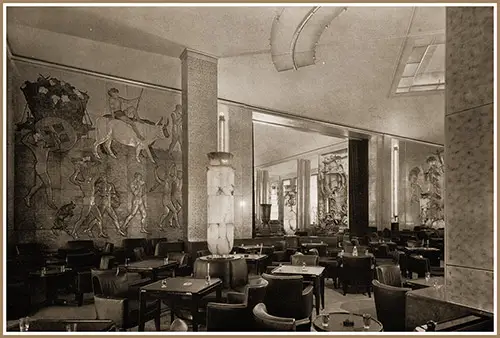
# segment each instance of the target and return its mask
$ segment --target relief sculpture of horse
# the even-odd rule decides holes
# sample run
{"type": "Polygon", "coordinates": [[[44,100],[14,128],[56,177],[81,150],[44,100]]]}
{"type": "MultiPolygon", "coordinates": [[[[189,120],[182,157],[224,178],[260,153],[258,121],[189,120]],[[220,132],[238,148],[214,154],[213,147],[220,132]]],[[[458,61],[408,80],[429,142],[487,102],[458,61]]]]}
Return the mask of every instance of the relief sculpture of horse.
{"type": "Polygon", "coordinates": [[[152,162],[156,163],[151,153],[149,146],[153,144],[156,140],[161,139],[169,138],[170,135],[167,128],[169,124],[168,117],[164,123],[162,118],[155,124],[138,121],[133,122],[143,139],[141,140],[133,129],[131,125],[121,120],[112,118],[103,116],[96,119],[96,139],[93,146],[94,155],[99,159],[98,146],[103,144],[108,154],[114,158],[117,157],[111,148],[111,144],[113,140],[127,146],[131,146],[136,148],[136,160],[140,163],[140,153],[144,150],[152,162]]]}

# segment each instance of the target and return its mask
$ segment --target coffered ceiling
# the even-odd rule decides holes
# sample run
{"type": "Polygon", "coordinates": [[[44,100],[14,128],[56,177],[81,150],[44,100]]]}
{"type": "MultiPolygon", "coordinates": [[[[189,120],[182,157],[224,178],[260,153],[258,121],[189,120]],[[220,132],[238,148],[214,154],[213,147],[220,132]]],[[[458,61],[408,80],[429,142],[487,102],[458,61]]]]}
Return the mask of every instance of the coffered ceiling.
{"type": "MultiPolygon", "coordinates": [[[[135,67],[111,68],[121,75],[128,73],[154,83],[180,88],[180,63],[178,58],[185,46],[219,57],[219,97],[256,106],[381,133],[397,135],[431,142],[444,143],[444,92],[436,92],[397,96],[392,95],[394,80],[404,51],[415,38],[445,33],[445,9],[441,7],[349,7],[331,22],[321,36],[316,47],[316,64],[293,71],[278,72],[273,64],[270,49],[272,23],[276,16],[283,11],[283,7],[83,7],[7,8],[7,37],[13,53],[46,59],[51,58],[61,62],[60,53],[68,54],[68,63],[73,61],[72,52],[88,56],[89,62],[78,54],[82,69],[88,62],[95,68],[99,67],[97,58],[103,55],[107,64],[115,59],[121,63],[129,55],[140,54],[119,51],[118,47],[149,53],[147,58],[136,57],[135,67]],[[159,76],[157,70],[162,68],[160,64],[146,60],[161,60],[171,73],[159,76]],[[155,71],[148,73],[148,67],[154,67],[155,71]],[[150,55],[162,55],[163,59],[150,55]]],[[[127,59],[127,65],[135,63],[127,59]]]]}

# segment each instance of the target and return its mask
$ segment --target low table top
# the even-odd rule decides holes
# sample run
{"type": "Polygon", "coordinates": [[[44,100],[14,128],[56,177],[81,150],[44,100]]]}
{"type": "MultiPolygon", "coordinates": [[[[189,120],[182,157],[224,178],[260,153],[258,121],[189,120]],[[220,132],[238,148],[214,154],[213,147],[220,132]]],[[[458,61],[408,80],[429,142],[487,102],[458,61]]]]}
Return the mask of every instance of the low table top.
{"type": "Polygon", "coordinates": [[[421,287],[431,287],[435,285],[440,286],[444,285],[444,277],[440,276],[433,276],[435,277],[431,277],[428,282],[425,278],[411,279],[406,279],[405,282],[407,284],[413,285],[421,287]]]}
{"type": "Polygon", "coordinates": [[[175,277],[166,279],[166,284],[163,284],[163,279],[152,283],[145,286],[141,287],[141,291],[161,292],[181,294],[197,294],[201,293],[206,290],[222,284],[222,281],[218,278],[211,278],[209,283],[204,279],[188,277],[175,277]]]}
{"type": "Polygon", "coordinates": [[[316,317],[313,321],[313,326],[315,330],[323,332],[343,332],[347,331],[356,332],[378,332],[383,331],[383,325],[377,320],[373,318],[370,319],[370,325],[369,329],[364,329],[363,318],[361,314],[346,313],[339,312],[329,313],[329,319],[328,326],[322,326],[324,315],[320,315],[316,317]],[[344,326],[343,323],[346,318],[354,322],[354,326],[344,326]]]}
{"type": "Polygon", "coordinates": [[[262,254],[240,254],[240,256],[246,260],[254,261],[258,261],[266,259],[269,256],[262,254]]]}
{"type": "Polygon", "coordinates": [[[293,265],[283,265],[277,267],[273,269],[271,273],[276,274],[289,274],[308,275],[312,275],[317,276],[321,275],[324,271],[326,267],[318,266],[305,266],[305,267],[293,265]]]}
{"type": "MultiPolygon", "coordinates": [[[[79,332],[104,331],[110,331],[114,329],[116,324],[111,320],[96,320],[74,319],[30,319],[29,331],[42,332],[55,332],[66,331],[66,325],[76,323],[76,331],[79,332]]],[[[7,331],[19,331],[19,325],[17,321],[16,323],[12,324],[7,327],[7,331]]]]}
{"type": "Polygon", "coordinates": [[[328,246],[328,244],[323,242],[318,242],[316,243],[302,243],[301,246],[308,247],[313,247],[324,246],[328,246]]]}
{"type": "Polygon", "coordinates": [[[66,266],[65,271],[61,271],[60,268],[47,268],[46,272],[43,276],[41,273],[41,270],[34,271],[30,272],[30,275],[40,277],[52,277],[64,275],[68,273],[72,272],[72,268],[67,267],[66,266]]]}
{"type": "Polygon", "coordinates": [[[150,259],[139,261],[128,263],[128,265],[122,265],[119,267],[123,267],[127,269],[150,270],[164,268],[171,268],[176,267],[178,263],[175,261],[169,261],[169,263],[165,264],[163,258],[159,259],[150,259]]]}
{"type": "Polygon", "coordinates": [[[411,251],[441,251],[437,248],[429,247],[405,247],[406,250],[411,251]]]}

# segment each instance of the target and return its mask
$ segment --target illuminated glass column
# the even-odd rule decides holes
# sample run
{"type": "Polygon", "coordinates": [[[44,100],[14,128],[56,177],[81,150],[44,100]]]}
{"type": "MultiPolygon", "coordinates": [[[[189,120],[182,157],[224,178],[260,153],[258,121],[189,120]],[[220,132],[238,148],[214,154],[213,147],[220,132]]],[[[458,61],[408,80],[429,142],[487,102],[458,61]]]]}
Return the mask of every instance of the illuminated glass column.
{"type": "Polygon", "coordinates": [[[234,183],[235,171],[231,164],[233,156],[231,153],[225,151],[228,143],[227,136],[227,125],[223,113],[219,114],[218,133],[218,151],[209,153],[209,165],[207,169],[207,192],[208,196],[207,203],[207,240],[208,248],[212,255],[223,256],[228,255],[233,247],[234,237],[234,183]]]}

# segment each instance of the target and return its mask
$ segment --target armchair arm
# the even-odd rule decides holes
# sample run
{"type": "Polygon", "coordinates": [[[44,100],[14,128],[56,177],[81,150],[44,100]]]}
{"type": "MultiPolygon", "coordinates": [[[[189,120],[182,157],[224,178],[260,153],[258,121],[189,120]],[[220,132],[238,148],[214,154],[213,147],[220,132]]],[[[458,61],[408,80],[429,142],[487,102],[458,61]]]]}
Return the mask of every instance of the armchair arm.
{"type": "Polygon", "coordinates": [[[143,278],[141,279],[135,280],[128,285],[127,296],[132,299],[138,299],[140,290],[141,287],[151,283],[151,279],[147,278],[143,278]]]}
{"type": "Polygon", "coordinates": [[[303,306],[302,308],[304,312],[303,314],[303,318],[307,318],[311,316],[313,309],[313,297],[314,289],[312,285],[309,285],[303,290],[302,295],[303,306]]]}
{"type": "Polygon", "coordinates": [[[126,322],[126,317],[128,309],[128,299],[124,298],[114,297],[107,297],[96,295],[94,295],[94,302],[97,319],[108,319],[112,320],[119,327],[124,327],[126,322]]]}
{"type": "Polygon", "coordinates": [[[245,294],[244,293],[234,292],[227,292],[227,303],[232,304],[245,304],[246,300],[245,294]]]}
{"type": "Polygon", "coordinates": [[[259,303],[254,307],[253,311],[254,319],[258,327],[265,329],[268,331],[295,331],[296,329],[295,319],[291,318],[279,317],[268,314],[266,307],[264,303],[259,303]]]}

